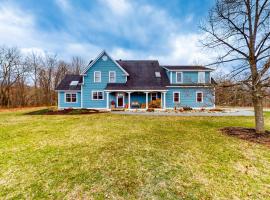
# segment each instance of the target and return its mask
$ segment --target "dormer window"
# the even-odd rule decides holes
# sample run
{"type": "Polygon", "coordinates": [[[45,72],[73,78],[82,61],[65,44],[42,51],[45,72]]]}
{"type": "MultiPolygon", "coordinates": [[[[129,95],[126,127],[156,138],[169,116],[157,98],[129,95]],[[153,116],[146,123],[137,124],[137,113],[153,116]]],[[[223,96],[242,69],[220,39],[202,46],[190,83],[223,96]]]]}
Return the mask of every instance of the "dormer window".
{"type": "Polygon", "coordinates": [[[198,72],[198,83],[205,83],[205,72],[198,72]]]}
{"type": "Polygon", "coordinates": [[[176,72],[176,83],[183,83],[183,73],[181,72],[176,72]]]}
{"type": "Polygon", "coordinates": [[[94,82],[101,82],[101,71],[95,71],[94,74],[94,82]]]}
{"type": "Polygon", "coordinates": [[[110,71],[109,74],[109,82],[111,83],[115,83],[116,81],[116,72],[114,71],[110,71]]]}

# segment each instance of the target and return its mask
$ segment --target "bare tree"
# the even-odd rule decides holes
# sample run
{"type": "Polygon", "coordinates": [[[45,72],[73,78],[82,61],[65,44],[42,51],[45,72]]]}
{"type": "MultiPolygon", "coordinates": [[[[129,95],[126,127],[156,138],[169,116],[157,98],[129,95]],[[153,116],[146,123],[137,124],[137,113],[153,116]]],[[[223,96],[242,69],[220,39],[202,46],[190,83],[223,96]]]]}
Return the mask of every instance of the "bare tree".
{"type": "Polygon", "coordinates": [[[0,50],[0,102],[1,106],[5,106],[9,107],[11,102],[11,90],[13,85],[19,80],[25,69],[24,64],[20,61],[21,56],[19,51],[17,48],[13,48],[1,47],[0,50]]]}
{"type": "Polygon", "coordinates": [[[85,64],[85,62],[81,57],[75,56],[72,58],[71,66],[71,70],[70,71],[74,74],[80,74],[82,69],[83,69],[83,68],[85,64]]]}
{"type": "Polygon", "coordinates": [[[266,94],[267,89],[270,85],[269,71],[270,65],[270,0],[217,0],[215,6],[210,10],[208,19],[205,23],[201,25],[201,29],[206,33],[206,37],[202,41],[203,45],[208,48],[220,53],[215,63],[211,63],[214,65],[220,64],[224,65],[229,64],[233,68],[230,77],[234,84],[240,85],[244,85],[252,98],[255,114],[256,133],[265,133],[263,110],[263,100],[266,94]]]}

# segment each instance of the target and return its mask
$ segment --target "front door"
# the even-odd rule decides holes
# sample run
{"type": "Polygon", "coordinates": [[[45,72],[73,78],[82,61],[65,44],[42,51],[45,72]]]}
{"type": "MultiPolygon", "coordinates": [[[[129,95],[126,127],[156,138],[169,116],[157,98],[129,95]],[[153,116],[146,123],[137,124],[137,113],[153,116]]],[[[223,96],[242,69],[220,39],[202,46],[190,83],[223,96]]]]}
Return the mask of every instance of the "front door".
{"type": "Polygon", "coordinates": [[[124,96],[122,95],[118,95],[117,100],[117,107],[124,107],[124,96]]]}

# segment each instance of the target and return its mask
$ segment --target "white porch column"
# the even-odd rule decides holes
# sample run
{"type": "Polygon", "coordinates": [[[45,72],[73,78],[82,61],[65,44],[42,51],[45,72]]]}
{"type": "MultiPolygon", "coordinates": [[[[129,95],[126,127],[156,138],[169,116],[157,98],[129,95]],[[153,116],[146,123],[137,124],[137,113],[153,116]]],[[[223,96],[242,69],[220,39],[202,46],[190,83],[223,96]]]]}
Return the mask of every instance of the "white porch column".
{"type": "Polygon", "coordinates": [[[145,92],[146,96],[146,109],[148,109],[148,96],[149,92],[145,92]]]}
{"type": "Polygon", "coordinates": [[[128,109],[131,109],[131,92],[128,92],[128,109]]]}
{"type": "Polygon", "coordinates": [[[163,94],[162,96],[163,93],[161,91],[160,96],[161,94],[160,103],[160,108],[163,108],[163,103],[162,105],[163,101],[163,94]]]}
{"type": "Polygon", "coordinates": [[[166,109],[166,92],[163,92],[163,99],[164,97],[163,105],[163,109],[166,109]]]}
{"type": "Polygon", "coordinates": [[[109,96],[110,92],[106,92],[106,96],[107,94],[106,98],[107,102],[107,106],[106,106],[108,110],[109,108],[109,96]]]}

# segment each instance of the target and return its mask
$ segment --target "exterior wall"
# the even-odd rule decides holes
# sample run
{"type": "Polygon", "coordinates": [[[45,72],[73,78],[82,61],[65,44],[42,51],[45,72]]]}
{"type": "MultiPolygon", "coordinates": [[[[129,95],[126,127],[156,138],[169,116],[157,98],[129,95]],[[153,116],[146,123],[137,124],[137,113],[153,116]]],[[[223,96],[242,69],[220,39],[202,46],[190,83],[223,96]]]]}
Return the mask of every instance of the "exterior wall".
{"type": "MultiPolygon", "coordinates": [[[[181,72],[183,73],[183,83],[198,83],[198,73],[197,71],[191,72],[193,71],[185,71],[181,72]]],[[[176,72],[174,71],[167,71],[167,74],[169,78],[170,79],[172,84],[177,84],[176,81],[176,72]]],[[[205,83],[210,83],[210,72],[205,72],[205,83]]]]}
{"type": "Polygon", "coordinates": [[[199,87],[197,88],[168,88],[168,92],[166,94],[166,106],[167,108],[182,107],[186,107],[184,106],[195,108],[209,107],[213,107],[215,106],[214,101],[214,89],[212,88],[205,88],[199,87]],[[180,92],[180,103],[174,103],[173,100],[173,93],[175,92],[180,92]],[[203,92],[203,102],[199,103],[200,102],[196,102],[196,92],[203,92]]]}
{"type": "Polygon", "coordinates": [[[85,108],[106,108],[107,104],[106,100],[107,96],[105,92],[104,93],[104,99],[102,100],[92,100],[92,91],[104,91],[104,90],[109,82],[109,71],[115,71],[116,73],[116,83],[125,83],[126,81],[126,76],[122,70],[109,58],[105,61],[101,58],[87,71],[87,75],[84,78],[84,83],[82,86],[82,97],[83,103],[82,107],[85,108]],[[101,82],[97,83],[94,82],[94,71],[101,71],[101,82]]]}
{"type": "Polygon", "coordinates": [[[65,92],[58,92],[58,108],[62,109],[63,108],[81,108],[81,92],[76,92],[69,91],[65,92]],[[77,95],[77,102],[75,103],[66,103],[65,100],[65,93],[76,93],[77,95]]]}

